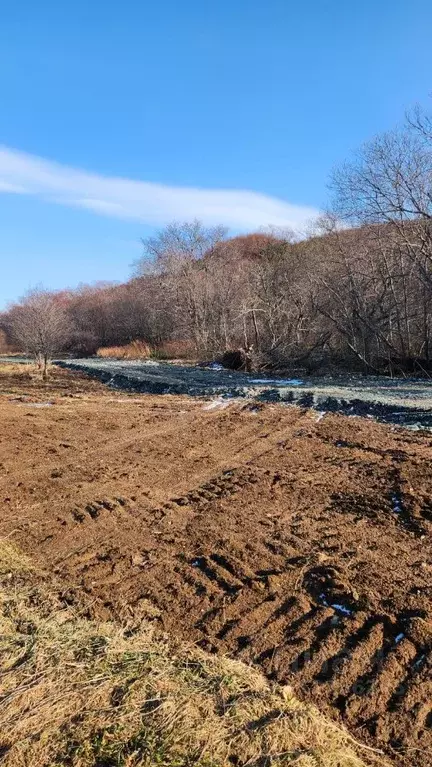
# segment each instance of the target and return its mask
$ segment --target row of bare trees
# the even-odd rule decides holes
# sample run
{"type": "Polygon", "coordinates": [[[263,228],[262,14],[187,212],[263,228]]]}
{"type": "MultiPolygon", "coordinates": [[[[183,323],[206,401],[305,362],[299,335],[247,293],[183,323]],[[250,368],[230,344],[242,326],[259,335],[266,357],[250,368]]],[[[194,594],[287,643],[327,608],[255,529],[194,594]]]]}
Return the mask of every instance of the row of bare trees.
{"type": "Polygon", "coordinates": [[[297,366],[327,369],[330,365],[373,372],[424,372],[432,370],[432,120],[417,110],[395,131],[376,138],[334,174],[332,212],[321,218],[308,238],[298,241],[287,231],[228,238],[224,228],[205,228],[199,221],[170,225],[143,243],[143,256],[135,266],[134,278],[122,285],[102,284],[54,294],[36,290],[4,314],[0,324],[10,340],[24,350],[45,359],[58,350],[86,355],[95,353],[98,347],[124,344],[140,338],[156,349],[168,342],[192,346],[197,358],[206,359],[240,347],[250,349],[256,366],[297,366]]]}

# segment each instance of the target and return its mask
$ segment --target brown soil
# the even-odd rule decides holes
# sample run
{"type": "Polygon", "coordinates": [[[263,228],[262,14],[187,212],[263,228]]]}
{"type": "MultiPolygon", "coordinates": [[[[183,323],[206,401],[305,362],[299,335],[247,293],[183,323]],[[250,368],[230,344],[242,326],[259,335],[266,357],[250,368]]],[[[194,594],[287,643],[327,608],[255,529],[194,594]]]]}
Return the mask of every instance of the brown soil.
{"type": "Polygon", "coordinates": [[[223,409],[204,410],[205,402],[184,397],[117,394],[67,371],[59,371],[50,384],[2,377],[0,453],[0,535],[7,535],[64,580],[63,601],[73,605],[85,591],[95,617],[128,620],[132,632],[142,618],[154,617],[172,635],[192,639],[211,651],[224,652],[261,666],[269,677],[291,684],[297,693],[343,721],[358,738],[389,753],[400,765],[432,766],[432,512],[431,435],[330,414],[319,420],[316,412],[273,404],[234,403],[223,409]]]}

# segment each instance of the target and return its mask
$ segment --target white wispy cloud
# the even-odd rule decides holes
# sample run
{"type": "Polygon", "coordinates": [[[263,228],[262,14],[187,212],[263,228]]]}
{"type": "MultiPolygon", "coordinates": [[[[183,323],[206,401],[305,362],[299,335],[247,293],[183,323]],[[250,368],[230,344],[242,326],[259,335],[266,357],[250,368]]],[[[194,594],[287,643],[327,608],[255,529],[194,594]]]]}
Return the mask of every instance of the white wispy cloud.
{"type": "Polygon", "coordinates": [[[311,207],[292,204],[284,200],[247,190],[211,189],[172,186],[97,174],[66,166],[3,146],[0,150],[0,193],[28,194],[59,204],[88,209],[97,213],[117,218],[138,220],[148,224],[162,225],[172,220],[189,220],[194,217],[208,224],[221,224],[238,229],[249,230],[267,226],[288,227],[301,232],[319,212],[311,207]]]}
{"type": "Polygon", "coordinates": [[[19,186],[3,181],[0,178],[0,192],[7,193],[16,193],[21,194],[26,193],[26,189],[23,187],[19,186]]]}

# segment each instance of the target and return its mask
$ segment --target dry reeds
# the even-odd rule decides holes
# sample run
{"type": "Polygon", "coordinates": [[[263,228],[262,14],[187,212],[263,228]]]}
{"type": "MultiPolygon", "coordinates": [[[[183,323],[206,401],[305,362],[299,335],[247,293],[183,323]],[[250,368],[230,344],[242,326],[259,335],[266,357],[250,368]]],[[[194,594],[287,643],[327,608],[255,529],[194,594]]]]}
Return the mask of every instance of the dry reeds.
{"type": "Polygon", "coordinates": [[[151,353],[151,347],[144,341],[136,340],[122,346],[102,347],[97,350],[97,356],[104,358],[131,359],[146,359],[150,357],[151,353]]]}

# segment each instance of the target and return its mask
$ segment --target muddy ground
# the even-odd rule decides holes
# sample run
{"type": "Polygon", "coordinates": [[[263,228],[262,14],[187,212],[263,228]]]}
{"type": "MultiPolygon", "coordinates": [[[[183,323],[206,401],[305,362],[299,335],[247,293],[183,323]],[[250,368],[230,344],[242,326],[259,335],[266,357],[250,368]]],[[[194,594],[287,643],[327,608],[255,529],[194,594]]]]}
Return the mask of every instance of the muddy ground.
{"type": "Polygon", "coordinates": [[[324,376],[317,378],[306,377],[300,372],[294,377],[273,376],[264,374],[248,374],[226,370],[217,365],[205,367],[148,361],[123,361],[108,359],[90,358],[86,359],[62,361],[58,364],[84,372],[116,389],[157,394],[186,394],[194,396],[217,395],[229,398],[251,398],[266,402],[273,401],[297,404],[326,412],[341,412],[351,415],[371,416],[382,422],[398,423],[417,428],[425,427],[432,428],[432,379],[394,379],[383,377],[354,375],[324,376]]]}
{"type": "Polygon", "coordinates": [[[430,767],[432,763],[432,472],[432,438],[429,432],[412,432],[393,426],[274,403],[212,401],[176,395],[157,396],[119,393],[66,371],[59,371],[48,385],[24,379],[0,379],[0,531],[64,580],[63,602],[79,606],[84,592],[94,617],[126,620],[132,632],[142,619],[149,619],[171,634],[193,640],[212,652],[224,652],[261,666],[270,677],[292,685],[299,696],[312,701],[348,726],[356,737],[386,751],[400,766],[430,767]]]}

